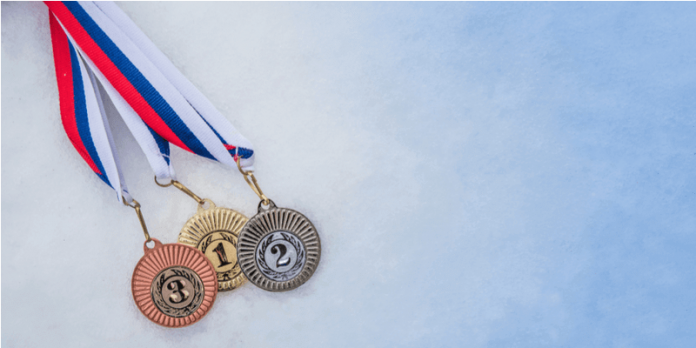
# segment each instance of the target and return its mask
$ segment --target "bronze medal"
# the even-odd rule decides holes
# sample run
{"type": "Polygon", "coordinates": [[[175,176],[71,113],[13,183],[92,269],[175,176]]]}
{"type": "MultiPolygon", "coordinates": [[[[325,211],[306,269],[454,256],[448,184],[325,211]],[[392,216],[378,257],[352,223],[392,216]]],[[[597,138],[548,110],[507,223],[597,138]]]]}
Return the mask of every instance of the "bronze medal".
{"type": "Polygon", "coordinates": [[[212,306],[216,298],[218,286],[215,268],[208,259],[197,249],[181,244],[163,244],[158,240],[153,238],[155,245],[152,249],[148,248],[146,242],[144,246],[145,255],[139,261],[134,271],[132,279],[132,289],[133,297],[140,311],[150,320],[160,325],[175,328],[191,325],[205,316],[212,306]]]}

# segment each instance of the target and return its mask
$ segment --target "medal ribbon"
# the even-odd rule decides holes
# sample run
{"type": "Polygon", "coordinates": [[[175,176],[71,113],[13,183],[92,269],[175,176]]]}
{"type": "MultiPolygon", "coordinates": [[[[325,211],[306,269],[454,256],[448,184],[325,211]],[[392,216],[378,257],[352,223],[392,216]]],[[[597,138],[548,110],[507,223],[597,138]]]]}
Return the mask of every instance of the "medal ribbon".
{"type": "Polygon", "coordinates": [[[123,199],[130,203],[132,199],[129,195],[120,168],[109,126],[104,116],[103,105],[100,94],[96,89],[94,76],[79,57],[74,45],[70,42],[53,16],[50,16],[50,21],[53,50],[60,102],[61,117],[64,128],[68,137],[77,151],[99,178],[116,191],[119,202],[123,199]]]}
{"type": "Polygon", "coordinates": [[[236,157],[241,158],[242,168],[251,169],[253,165],[253,146],[229,122],[176,68],[117,6],[110,2],[45,2],[73,44],[90,66],[113,100],[112,92],[118,94],[124,102],[149,128],[167,141],[196,154],[234,167],[236,157]]]}
{"type": "Polygon", "coordinates": [[[120,171],[109,127],[104,115],[102,100],[96,81],[98,79],[119,113],[143,150],[158,180],[165,182],[174,179],[174,172],[169,159],[169,142],[198,155],[232,166],[238,159],[244,169],[253,170],[253,150],[251,145],[207,99],[179,71],[171,62],[117,6],[110,2],[45,2],[50,10],[51,29],[63,124],[67,134],[74,146],[93,171],[118,193],[119,198],[131,202],[120,171]]]}

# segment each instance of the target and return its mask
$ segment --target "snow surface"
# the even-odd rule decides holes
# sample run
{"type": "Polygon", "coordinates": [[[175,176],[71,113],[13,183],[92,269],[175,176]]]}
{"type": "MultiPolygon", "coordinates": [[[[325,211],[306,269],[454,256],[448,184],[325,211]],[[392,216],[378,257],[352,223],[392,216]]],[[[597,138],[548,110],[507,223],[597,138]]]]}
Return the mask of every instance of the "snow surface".
{"type": "MultiPolygon", "coordinates": [[[[133,210],[119,205],[73,149],[61,127],[47,16],[44,4],[2,2],[2,347],[693,347],[696,340],[696,50],[696,3],[123,3],[119,4],[168,56],[257,147],[257,176],[262,188],[279,205],[300,210],[315,222],[322,239],[322,261],[312,280],[295,291],[268,293],[249,284],[233,292],[220,294],[209,316],[191,327],[170,330],[151,323],[135,308],[130,291],[131,271],[142,254],[142,234],[133,210]]],[[[155,186],[145,159],[121,120],[110,118],[131,192],[142,204],[153,237],[173,243],[182,224],[195,212],[195,203],[179,191],[155,186]]],[[[173,156],[179,179],[200,195],[252,216],[258,200],[235,170],[175,149],[173,156]]]]}

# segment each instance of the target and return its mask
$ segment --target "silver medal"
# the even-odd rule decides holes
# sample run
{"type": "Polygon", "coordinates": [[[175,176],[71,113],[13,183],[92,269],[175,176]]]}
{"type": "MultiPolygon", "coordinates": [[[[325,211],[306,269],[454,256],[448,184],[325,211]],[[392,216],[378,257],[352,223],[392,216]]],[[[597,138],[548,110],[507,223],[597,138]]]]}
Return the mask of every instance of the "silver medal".
{"type": "Polygon", "coordinates": [[[295,210],[276,207],[273,201],[268,200],[269,204],[268,210],[263,208],[263,202],[259,203],[258,214],[249,219],[239,235],[237,253],[239,263],[243,272],[250,281],[263,289],[270,291],[285,291],[295,289],[307,281],[313,274],[319,262],[321,254],[321,246],[318,234],[312,223],[303,215],[295,210]]]}

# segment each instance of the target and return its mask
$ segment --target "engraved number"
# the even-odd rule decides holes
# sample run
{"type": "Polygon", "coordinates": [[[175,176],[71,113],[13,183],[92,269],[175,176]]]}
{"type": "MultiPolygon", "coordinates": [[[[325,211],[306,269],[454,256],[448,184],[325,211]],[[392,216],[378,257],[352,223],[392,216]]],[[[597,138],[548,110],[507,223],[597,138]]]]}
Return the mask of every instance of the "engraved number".
{"type": "Polygon", "coordinates": [[[281,244],[276,244],[278,245],[273,246],[271,250],[271,253],[275,255],[275,254],[280,253],[276,262],[276,267],[280,267],[287,266],[290,262],[290,257],[283,259],[283,256],[287,253],[287,249],[285,245],[281,244]]]}
{"type": "Polygon", "coordinates": [[[168,289],[173,291],[169,296],[171,303],[180,303],[186,300],[189,296],[189,292],[186,290],[184,290],[185,285],[185,281],[181,280],[174,280],[167,285],[168,289]]]}
{"type": "Polygon", "coordinates": [[[222,242],[221,241],[213,251],[217,254],[217,255],[221,264],[217,267],[220,267],[231,264],[228,262],[224,247],[222,242]]]}

